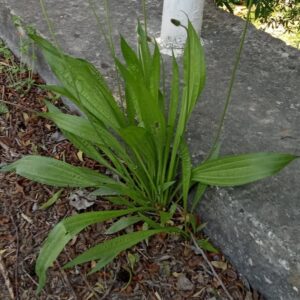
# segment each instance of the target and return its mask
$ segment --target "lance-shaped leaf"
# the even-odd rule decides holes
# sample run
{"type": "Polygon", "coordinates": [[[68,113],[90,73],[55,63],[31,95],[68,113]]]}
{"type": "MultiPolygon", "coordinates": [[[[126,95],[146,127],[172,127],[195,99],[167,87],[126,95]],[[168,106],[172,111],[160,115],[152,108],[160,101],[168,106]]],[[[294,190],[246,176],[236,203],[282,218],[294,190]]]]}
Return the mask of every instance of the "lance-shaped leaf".
{"type": "Polygon", "coordinates": [[[98,187],[103,184],[115,182],[112,179],[88,168],[80,167],[76,167],[62,161],[51,158],[33,155],[31,156],[26,156],[11,164],[0,169],[0,172],[9,172],[14,171],[19,175],[39,183],[60,187],[98,187]]]}
{"type": "Polygon", "coordinates": [[[97,140],[99,145],[101,141],[96,131],[90,122],[86,119],[82,117],[77,116],[63,113],[59,112],[53,112],[51,113],[41,113],[40,115],[53,121],[59,128],[88,141],[94,143],[92,144],[97,144],[97,140]]]}
{"type": "Polygon", "coordinates": [[[54,47],[51,43],[39,36],[30,33],[30,37],[43,49],[43,53],[51,69],[68,93],[74,96],[69,100],[74,101],[74,99],[82,106],[91,114],[95,116],[100,121],[115,129],[125,126],[127,120],[118,106],[112,94],[102,76],[92,64],[82,59],[76,58],[65,54],[60,50],[54,47]]]}
{"type": "Polygon", "coordinates": [[[192,173],[192,179],[193,181],[215,186],[237,186],[249,183],[274,175],[287,165],[298,157],[294,155],[273,153],[253,153],[255,154],[234,155],[208,161],[195,168],[192,173]]]}
{"type": "MultiPolygon", "coordinates": [[[[60,128],[64,136],[77,148],[86,154],[89,158],[93,159],[98,162],[107,167],[111,166],[110,165],[99,153],[97,149],[94,145],[96,141],[90,142],[88,141],[84,138],[80,138],[77,134],[77,132],[73,134],[66,130],[70,129],[68,128],[65,130],[61,128],[60,128]]],[[[49,101],[45,101],[47,107],[49,112],[52,113],[61,113],[61,111],[49,101]]]]}
{"type": "Polygon", "coordinates": [[[188,116],[191,113],[201,92],[204,88],[206,76],[206,71],[204,54],[204,50],[201,44],[198,34],[192,25],[192,24],[189,20],[187,31],[188,36],[184,52],[184,83],[186,87],[186,92],[184,101],[187,101],[188,111],[188,116]]]}
{"type": "Polygon", "coordinates": [[[162,228],[160,229],[156,229],[144,231],[139,231],[120,236],[104,242],[86,251],[64,266],[64,268],[69,268],[74,266],[80,264],[93,260],[102,259],[112,255],[112,256],[116,255],[125,250],[148,238],[153,235],[163,232],[172,232],[167,228],[162,228]]]}
{"type": "Polygon", "coordinates": [[[44,204],[40,206],[40,209],[46,209],[53,205],[60,197],[60,196],[63,191],[63,189],[61,189],[58,191],[49,198],[44,204]]]}
{"type": "Polygon", "coordinates": [[[117,221],[113,224],[110,226],[108,230],[106,230],[105,234],[113,234],[118,232],[124,229],[141,221],[143,219],[139,216],[131,216],[127,217],[124,217],[117,221]]]}
{"type": "Polygon", "coordinates": [[[185,211],[187,210],[188,200],[188,194],[190,187],[191,183],[191,179],[192,165],[191,158],[188,147],[187,143],[183,140],[180,147],[180,151],[182,170],[182,189],[183,203],[185,211]]]}
{"type": "Polygon", "coordinates": [[[46,278],[46,271],[53,263],[65,246],[74,236],[80,232],[85,228],[90,225],[100,222],[132,213],[145,210],[147,208],[133,208],[133,209],[110,211],[92,212],[84,213],[69,217],[63,220],[55,226],[49,234],[42,247],[36,263],[36,273],[39,278],[39,282],[38,291],[39,293],[45,284],[46,278]]]}
{"type": "Polygon", "coordinates": [[[114,191],[114,195],[127,196],[130,198],[136,203],[143,206],[148,204],[150,200],[146,198],[139,190],[132,187],[121,182],[117,182],[115,181],[113,182],[105,184],[107,185],[102,185],[101,188],[92,192],[91,195],[96,196],[106,196],[102,194],[106,192],[106,191],[110,193],[111,196],[114,191]]]}
{"type": "Polygon", "coordinates": [[[125,141],[132,151],[140,161],[140,163],[147,166],[146,171],[153,175],[156,169],[157,163],[157,157],[155,148],[155,144],[152,137],[151,133],[144,128],[135,126],[130,126],[121,130],[120,131],[120,135],[124,141],[125,141]]]}

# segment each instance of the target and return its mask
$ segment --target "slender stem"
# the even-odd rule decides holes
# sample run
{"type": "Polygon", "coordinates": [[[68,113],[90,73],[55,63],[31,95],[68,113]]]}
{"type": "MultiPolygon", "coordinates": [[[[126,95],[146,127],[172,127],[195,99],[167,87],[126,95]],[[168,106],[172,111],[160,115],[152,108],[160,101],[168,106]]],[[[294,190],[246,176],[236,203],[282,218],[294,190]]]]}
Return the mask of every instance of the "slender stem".
{"type": "Polygon", "coordinates": [[[217,133],[214,139],[212,148],[211,149],[207,158],[208,160],[214,152],[219,142],[222,132],[224,125],[225,120],[228,110],[230,104],[232,99],[232,94],[233,86],[235,82],[237,70],[241,59],[241,56],[243,49],[245,41],[246,35],[250,21],[251,11],[252,3],[253,5],[253,0],[250,0],[248,7],[247,17],[245,25],[240,42],[240,44],[237,53],[236,59],[232,73],[230,82],[228,90],[225,104],[224,109],[222,113],[220,122],[218,128],[217,133]]]}
{"type": "Polygon", "coordinates": [[[105,4],[104,2],[105,8],[106,21],[108,28],[108,36],[107,34],[101,23],[101,22],[100,18],[96,12],[96,8],[94,3],[92,0],[88,0],[89,4],[90,7],[94,16],[98,27],[101,34],[104,36],[105,42],[110,52],[111,57],[114,63],[114,71],[118,88],[118,92],[122,105],[122,110],[124,106],[124,98],[122,92],[121,82],[117,67],[115,62],[116,56],[115,49],[112,36],[112,27],[110,13],[109,5],[107,1],[108,0],[105,0],[105,4]]]}
{"type": "Polygon", "coordinates": [[[109,41],[112,54],[114,63],[115,73],[118,89],[119,96],[122,106],[121,104],[123,111],[124,109],[124,107],[125,101],[123,97],[122,92],[121,82],[118,70],[116,63],[116,53],[114,44],[113,39],[113,34],[110,9],[108,2],[108,0],[105,0],[106,23],[107,23],[109,35],[109,41]]]}
{"type": "Polygon", "coordinates": [[[148,35],[148,31],[147,26],[148,28],[147,23],[147,15],[146,4],[146,0],[142,0],[143,11],[144,23],[146,38],[148,35]]]}
{"type": "Polygon", "coordinates": [[[60,49],[59,45],[56,38],[56,35],[53,29],[53,26],[50,20],[46,7],[44,0],[40,0],[40,4],[42,11],[43,14],[45,19],[46,19],[48,29],[57,49],[60,49]]]}
{"type": "Polygon", "coordinates": [[[112,53],[114,59],[115,57],[115,49],[112,36],[112,26],[110,14],[110,10],[109,5],[107,0],[104,1],[105,7],[105,13],[106,21],[108,29],[108,33],[110,46],[112,53]]]}
{"type": "Polygon", "coordinates": [[[96,11],[96,8],[94,3],[92,0],[88,0],[89,4],[89,5],[94,16],[99,30],[100,32],[103,36],[105,40],[105,42],[110,51],[111,56],[114,60],[115,54],[114,49],[111,48],[111,44],[110,39],[107,35],[105,29],[104,29],[102,24],[101,23],[100,17],[98,15],[96,11]]]}

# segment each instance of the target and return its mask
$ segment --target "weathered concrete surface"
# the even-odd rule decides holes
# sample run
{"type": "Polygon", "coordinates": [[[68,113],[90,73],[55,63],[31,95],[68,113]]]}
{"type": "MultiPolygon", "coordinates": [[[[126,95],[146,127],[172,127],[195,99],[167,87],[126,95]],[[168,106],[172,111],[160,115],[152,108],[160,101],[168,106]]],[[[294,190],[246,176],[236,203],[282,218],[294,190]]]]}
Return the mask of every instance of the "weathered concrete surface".
{"type": "MultiPolygon", "coordinates": [[[[300,163],[296,162],[276,177],[242,188],[210,190],[200,208],[201,217],[208,222],[207,232],[213,241],[217,244],[255,288],[259,289],[268,299],[293,300],[300,299],[300,163]]],[[[227,154],[244,152],[267,151],[276,151],[300,154],[300,58],[299,51],[286,46],[280,41],[251,27],[248,36],[242,62],[234,89],[233,100],[226,124],[222,153],[227,154]]],[[[221,112],[239,38],[244,22],[239,19],[217,10],[207,2],[204,17],[203,36],[206,50],[208,74],[206,89],[192,119],[188,135],[195,162],[201,160],[208,150],[221,112]]],[[[50,17],[53,21],[58,40],[64,49],[73,54],[89,59],[105,74],[109,81],[113,82],[112,64],[102,38],[98,33],[95,21],[86,1],[74,0],[70,1],[54,0],[46,0],[50,17]]],[[[28,23],[33,23],[44,35],[49,36],[46,24],[41,14],[38,0],[8,0],[5,7],[4,0],[0,0],[0,36],[17,52],[18,37],[11,23],[11,9],[28,23]]],[[[140,0],[112,0],[111,3],[116,37],[118,30],[134,44],[135,38],[135,21],[141,10],[140,0]]],[[[157,35],[160,25],[162,1],[149,1],[149,17],[150,33],[157,35]]],[[[37,69],[47,82],[53,82],[53,75],[47,70],[39,54],[37,64],[37,69]]],[[[103,16],[103,9],[99,8],[99,13],[103,16]]]]}

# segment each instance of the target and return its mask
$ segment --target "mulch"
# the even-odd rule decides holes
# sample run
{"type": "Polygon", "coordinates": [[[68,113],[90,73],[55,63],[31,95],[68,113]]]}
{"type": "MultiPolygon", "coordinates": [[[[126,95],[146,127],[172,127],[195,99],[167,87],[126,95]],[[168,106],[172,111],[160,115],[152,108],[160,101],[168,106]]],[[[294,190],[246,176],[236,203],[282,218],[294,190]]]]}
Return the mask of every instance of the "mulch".
{"type": "MultiPolygon", "coordinates": [[[[67,299],[149,299],[154,300],[167,299],[207,299],[211,300],[228,299],[219,281],[211,270],[211,265],[207,264],[203,256],[196,254],[192,244],[175,235],[158,235],[121,254],[115,261],[100,271],[88,276],[88,272],[95,262],[88,263],[69,270],[63,270],[62,266],[68,261],[92,246],[108,238],[104,233],[111,223],[97,224],[88,228],[71,241],[48,272],[47,283],[40,295],[36,296],[37,278],[34,269],[39,250],[50,229],[64,217],[79,213],[70,203],[69,197],[73,190],[65,188],[58,201],[46,210],[39,209],[58,189],[35,183],[14,174],[0,174],[0,299],[58,299],[62,300],[67,299]]],[[[26,154],[47,155],[80,166],[87,166],[105,172],[105,169],[83,156],[65,139],[51,122],[37,116],[34,112],[46,111],[44,100],[48,98],[64,109],[60,99],[54,99],[53,95],[33,85],[28,92],[25,87],[17,90],[11,86],[11,79],[6,68],[0,70],[0,99],[8,103],[9,112],[0,115],[0,164],[11,163],[26,154]]],[[[240,300],[258,300],[263,298],[256,292],[252,290],[246,280],[241,278],[236,270],[228,263],[223,255],[206,253],[207,257],[215,269],[233,299],[240,300]]],[[[114,209],[113,205],[99,197],[86,211],[114,209]]],[[[0,62],[9,65],[15,62],[0,55],[0,62]]],[[[29,78],[26,71],[18,75],[19,80],[29,78]]],[[[43,82],[35,74],[33,78],[35,85],[43,82]]]]}

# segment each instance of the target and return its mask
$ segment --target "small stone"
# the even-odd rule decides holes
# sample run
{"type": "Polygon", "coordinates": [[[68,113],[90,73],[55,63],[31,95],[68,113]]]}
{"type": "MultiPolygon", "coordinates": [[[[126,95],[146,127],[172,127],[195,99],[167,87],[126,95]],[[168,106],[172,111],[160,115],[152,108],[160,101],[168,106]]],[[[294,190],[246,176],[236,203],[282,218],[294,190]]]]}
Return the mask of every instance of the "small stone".
{"type": "Polygon", "coordinates": [[[181,274],[178,278],[177,284],[177,288],[182,291],[190,291],[194,289],[194,284],[183,274],[181,274]]]}

